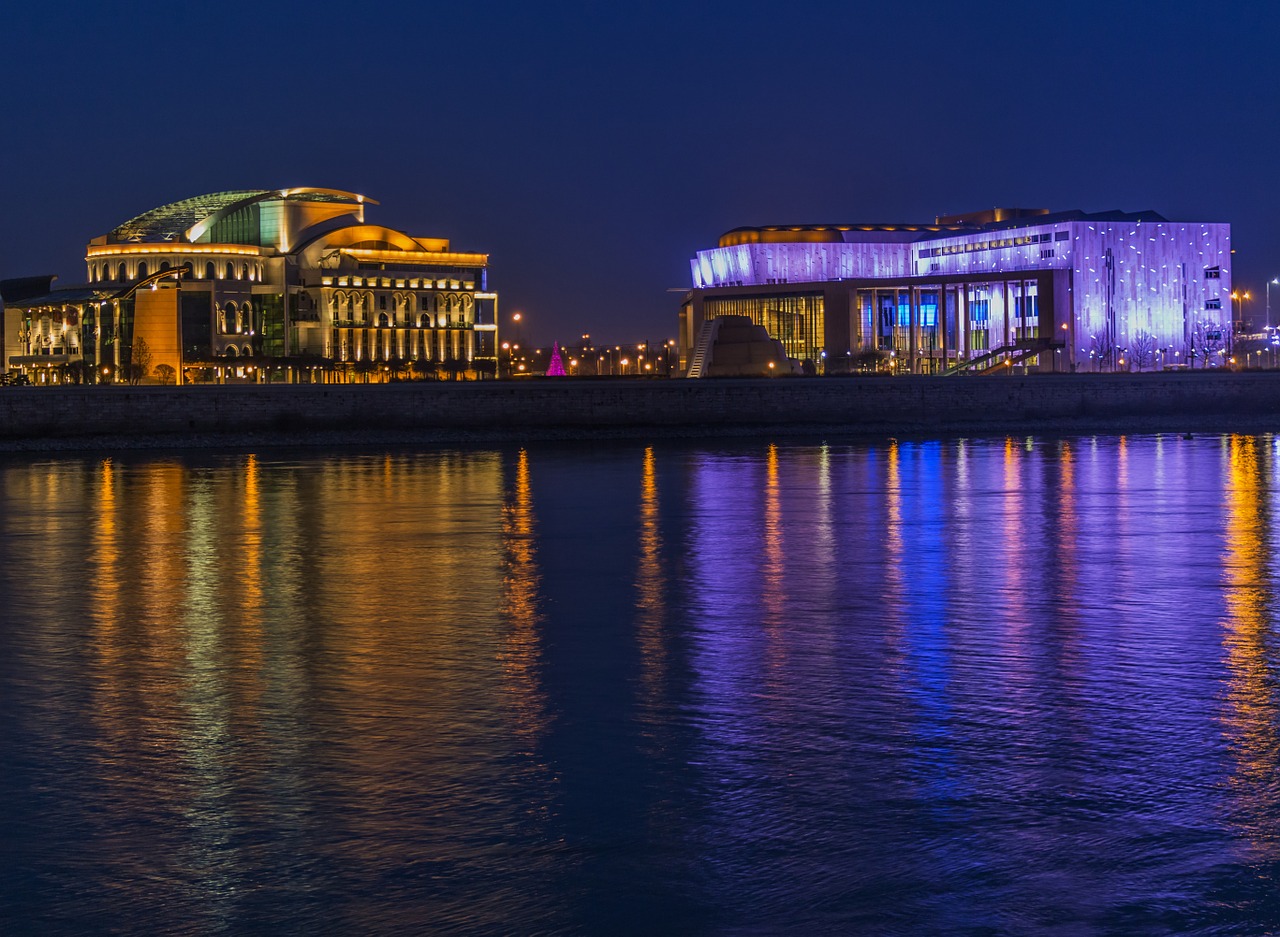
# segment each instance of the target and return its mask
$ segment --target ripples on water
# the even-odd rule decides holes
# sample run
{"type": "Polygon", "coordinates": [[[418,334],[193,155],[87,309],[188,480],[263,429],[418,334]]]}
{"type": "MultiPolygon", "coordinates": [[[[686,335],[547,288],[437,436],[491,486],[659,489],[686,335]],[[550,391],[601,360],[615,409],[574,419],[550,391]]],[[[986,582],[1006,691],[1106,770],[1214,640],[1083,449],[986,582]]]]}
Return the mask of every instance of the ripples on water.
{"type": "Polygon", "coordinates": [[[0,576],[4,598],[0,648],[0,926],[6,932],[1019,933],[1262,933],[1280,926],[1280,735],[1275,634],[1280,441],[1269,438],[1129,438],[805,445],[547,447],[370,455],[81,458],[0,462],[0,576]]]}

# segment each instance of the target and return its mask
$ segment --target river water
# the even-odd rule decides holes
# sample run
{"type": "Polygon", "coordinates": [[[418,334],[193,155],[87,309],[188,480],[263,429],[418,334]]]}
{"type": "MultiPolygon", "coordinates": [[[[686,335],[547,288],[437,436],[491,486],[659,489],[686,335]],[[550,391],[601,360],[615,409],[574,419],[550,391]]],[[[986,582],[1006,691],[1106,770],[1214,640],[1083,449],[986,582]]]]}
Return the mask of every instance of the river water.
{"type": "Polygon", "coordinates": [[[1253,934],[1280,928],[1280,727],[1277,640],[1280,438],[1135,436],[927,441],[552,444],[430,451],[42,457],[0,461],[0,933],[490,933],[1253,934]]]}

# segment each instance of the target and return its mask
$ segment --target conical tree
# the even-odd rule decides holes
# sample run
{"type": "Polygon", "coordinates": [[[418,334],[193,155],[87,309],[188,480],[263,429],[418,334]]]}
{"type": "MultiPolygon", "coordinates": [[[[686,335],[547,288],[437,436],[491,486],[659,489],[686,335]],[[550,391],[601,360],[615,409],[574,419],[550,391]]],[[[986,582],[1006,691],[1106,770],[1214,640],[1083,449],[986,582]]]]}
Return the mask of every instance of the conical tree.
{"type": "Polygon", "coordinates": [[[553,343],[553,352],[545,374],[549,377],[565,376],[566,372],[561,357],[558,342],[553,343]]]}

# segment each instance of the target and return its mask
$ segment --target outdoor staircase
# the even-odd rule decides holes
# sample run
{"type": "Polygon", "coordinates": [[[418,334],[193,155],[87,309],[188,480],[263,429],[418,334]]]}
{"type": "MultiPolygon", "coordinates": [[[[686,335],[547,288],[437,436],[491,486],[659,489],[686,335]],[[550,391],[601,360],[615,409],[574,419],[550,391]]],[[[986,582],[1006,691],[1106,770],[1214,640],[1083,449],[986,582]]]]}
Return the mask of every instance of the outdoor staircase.
{"type": "Polygon", "coordinates": [[[719,321],[716,317],[703,321],[685,377],[690,378],[703,378],[704,367],[710,362],[711,350],[719,331],[719,321]]]}
{"type": "Polygon", "coordinates": [[[1059,346],[1045,339],[1032,339],[1006,345],[979,356],[956,364],[942,372],[942,376],[952,376],[962,374],[988,374],[997,373],[1007,367],[1011,367],[1031,357],[1048,352],[1059,346]],[[1004,360],[998,360],[1002,355],[1004,360]]]}

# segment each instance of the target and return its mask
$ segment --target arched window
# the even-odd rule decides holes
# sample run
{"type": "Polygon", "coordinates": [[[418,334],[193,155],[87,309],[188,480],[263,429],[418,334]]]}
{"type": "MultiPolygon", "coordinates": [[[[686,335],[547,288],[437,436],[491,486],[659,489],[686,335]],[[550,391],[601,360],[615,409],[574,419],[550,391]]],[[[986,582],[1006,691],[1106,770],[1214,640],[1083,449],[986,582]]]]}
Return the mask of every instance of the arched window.
{"type": "Polygon", "coordinates": [[[171,269],[171,264],[167,261],[162,261],[159,268],[160,271],[165,271],[171,269]]]}
{"type": "Polygon", "coordinates": [[[254,311],[250,302],[245,302],[242,308],[244,324],[243,328],[246,333],[254,331],[254,311]]]}
{"type": "Polygon", "coordinates": [[[238,350],[235,345],[231,345],[226,348],[226,356],[232,358],[238,357],[238,350]]]}
{"type": "Polygon", "coordinates": [[[243,356],[247,357],[251,357],[253,353],[251,345],[245,344],[242,352],[243,356]]]}
{"type": "Polygon", "coordinates": [[[429,328],[431,325],[430,316],[424,313],[420,319],[420,323],[421,327],[425,328],[429,328]]]}
{"type": "Polygon", "coordinates": [[[242,264],[241,269],[241,279],[248,279],[248,264],[242,264]]]}
{"type": "Polygon", "coordinates": [[[205,279],[212,280],[216,278],[216,274],[215,265],[211,262],[207,262],[205,269],[205,279]]]}
{"type": "Polygon", "coordinates": [[[137,270],[137,278],[142,279],[148,275],[148,267],[146,261],[139,263],[137,270]]]}
{"type": "Polygon", "coordinates": [[[381,327],[385,327],[389,326],[389,319],[387,313],[380,313],[378,319],[378,325],[381,327]]]}
{"type": "Polygon", "coordinates": [[[118,281],[125,281],[127,278],[126,265],[122,261],[118,266],[117,277],[118,281]]]}
{"type": "Polygon", "coordinates": [[[234,279],[234,265],[231,263],[226,263],[226,279],[234,279]]]}
{"type": "Polygon", "coordinates": [[[222,326],[225,335],[233,331],[238,333],[240,324],[240,314],[237,305],[233,302],[227,302],[224,308],[224,314],[222,326]]]}

